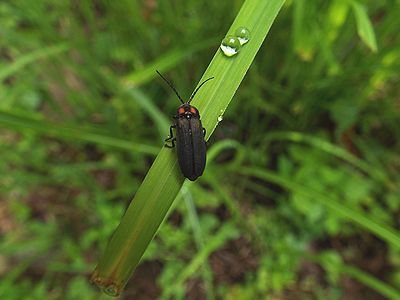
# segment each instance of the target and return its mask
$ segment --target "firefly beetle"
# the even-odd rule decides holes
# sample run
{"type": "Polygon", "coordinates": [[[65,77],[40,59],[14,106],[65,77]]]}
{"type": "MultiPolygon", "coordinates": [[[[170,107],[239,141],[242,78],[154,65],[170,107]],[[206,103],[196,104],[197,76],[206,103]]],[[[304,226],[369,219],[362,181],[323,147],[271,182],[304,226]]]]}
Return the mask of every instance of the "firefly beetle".
{"type": "Polygon", "coordinates": [[[202,82],[195,90],[187,102],[184,102],[175,88],[160,72],[156,71],[160,76],[172,89],[175,92],[182,104],[178,108],[177,113],[174,117],[174,123],[170,127],[170,135],[165,140],[166,142],[170,141],[173,146],[165,145],[168,147],[174,147],[176,141],[178,161],[181,171],[184,176],[190,180],[193,181],[203,174],[206,162],[206,145],[205,136],[206,130],[202,126],[198,109],[191,105],[190,103],[199,89],[208,81],[214,78],[214,77],[209,78],[202,82]],[[173,128],[176,132],[176,136],[173,135],[173,128]]]}

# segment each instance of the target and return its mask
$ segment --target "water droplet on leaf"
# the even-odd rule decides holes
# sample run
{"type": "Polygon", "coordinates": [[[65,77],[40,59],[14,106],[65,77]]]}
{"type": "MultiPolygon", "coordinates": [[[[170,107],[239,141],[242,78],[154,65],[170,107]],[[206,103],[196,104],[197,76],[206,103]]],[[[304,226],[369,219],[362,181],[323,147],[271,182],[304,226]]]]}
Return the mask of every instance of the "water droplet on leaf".
{"type": "Polygon", "coordinates": [[[118,290],[116,286],[112,284],[104,288],[104,293],[108,294],[106,295],[114,296],[118,295],[118,290]]]}
{"type": "Polygon", "coordinates": [[[240,42],[238,38],[234,36],[228,36],[222,40],[220,47],[223,52],[226,56],[230,57],[237,54],[240,50],[241,46],[240,42]]]}
{"type": "Polygon", "coordinates": [[[249,41],[250,37],[250,30],[245,27],[239,27],[235,32],[235,34],[237,37],[241,45],[243,45],[247,43],[249,41]]]}

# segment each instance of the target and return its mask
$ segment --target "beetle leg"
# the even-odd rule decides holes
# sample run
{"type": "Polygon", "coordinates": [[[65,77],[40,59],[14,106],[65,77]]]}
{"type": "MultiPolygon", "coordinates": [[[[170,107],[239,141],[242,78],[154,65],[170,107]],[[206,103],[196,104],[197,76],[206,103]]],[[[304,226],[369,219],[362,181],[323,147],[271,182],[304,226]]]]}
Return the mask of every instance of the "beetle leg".
{"type": "Polygon", "coordinates": [[[175,126],[177,125],[171,125],[170,128],[170,134],[165,140],[165,142],[171,142],[172,146],[171,146],[166,143],[165,144],[166,147],[171,148],[175,147],[175,144],[176,138],[174,137],[172,129],[177,127],[175,126]]]}
{"type": "Polygon", "coordinates": [[[175,126],[177,125],[171,125],[170,128],[170,135],[164,140],[167,141],[168,141],[174,138],[173,132],[172,129],[177,127],[175,126]]]}
{"type": "Polygon", "coordinates": [[[166,142],[165,145],[167,148],[174,148],[175,147],[175,143],[176,139],[175,137],[171,138],[167,141],[170,141],[172,145],[168,145],[166,142]]]}
{"type": "Polygon", "coordinates": [[[176,139],[175,137],[170,137],[165,140],[166,141],[165,145],[167,148],[171,148],[175,147],[175,143],[176,139]],[[172,145],[170,145],[166,142],[171,142],[172,145]]]}

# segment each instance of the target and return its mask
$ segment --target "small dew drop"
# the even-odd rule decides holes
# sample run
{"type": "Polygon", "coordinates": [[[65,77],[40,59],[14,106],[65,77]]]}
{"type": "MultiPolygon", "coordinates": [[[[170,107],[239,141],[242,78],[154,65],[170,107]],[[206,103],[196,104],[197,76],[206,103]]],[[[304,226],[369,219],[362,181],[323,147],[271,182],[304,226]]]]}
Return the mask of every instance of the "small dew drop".
{"type": "Polygon", "coordinates": [[[240,27],[236,29],[235,34],[237,37],[241,45],[243,45],[247,43],[250,39],[250,30],[245,27],[240,27]]]}
{"type": "Polygon", "coordinates": [[[114,285],[110,285],[104,288],[104,293],[106,293],[108,295],[113,296],[117,296],[118,294],[118,290],[116,286],[114,285]]]}
{"type": "Polygon", "coordinates": [[[219,121],[217,122],[221,122],[223,120],[223,116],[221,115],[220,115],[217,120],[219,121]]]}
{"type": "Polygon", "coordinates": [[[222,40],[220,47],[222,51],[226,56],[230,57],[235,55],[240,51],[241,45],[241,44],[238,38],[234,36],[228,36],[222,40]]]}

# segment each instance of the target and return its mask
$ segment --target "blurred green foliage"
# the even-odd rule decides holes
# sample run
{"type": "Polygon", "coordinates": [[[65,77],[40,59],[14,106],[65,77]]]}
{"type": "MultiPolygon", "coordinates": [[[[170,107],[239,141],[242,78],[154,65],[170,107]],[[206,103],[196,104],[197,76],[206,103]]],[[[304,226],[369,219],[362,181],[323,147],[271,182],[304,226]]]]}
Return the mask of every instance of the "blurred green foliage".
{"type": "MultiPolygon", "coordinates": [[[[396,241],[381,240],[373,231],[337,214],[312,195],[326,195],[360,214],[375,224],[382,224],[397,234],[400,226],[400,144],[400,102],[399,73],[400,67],[399,2],[394,0],[364,1],[341,0],[325,1],[291,0],[286,3],[217,130],[209,142],[211,152],[229,139],[241,147],[223,147],[209,163],[203,177],[194,184],[185,185],[172,213],[148,249],[142,263],[127,287],[125,298],[188,298],[198,295],[213,299],[302,298],[339,299],[346,295],[384,295],[395,298],[400,287],[400,252],[396,241]],[[243,167],[267,171],[316,194],[306,194],[295,188],[290,190],[261,178],[240,173],[243,167]],[[326,145],[338,146],[341,151],[328,151],[326,145]],[[295,130],[297,138],[289,138],[295,130]]],[[[174,95],[155,79],[157,67],[176,83],[182,95],[189,94],[205,69],[243,1],[212,1],[206,4],[198,1],[82,1],[16,0],[0,2],[0,298],[5,299],[107,299],[88,283],[88,277],[168,132],[165,120],[174,113],[178,103],[174,95]]]]}

